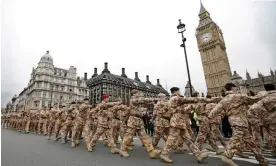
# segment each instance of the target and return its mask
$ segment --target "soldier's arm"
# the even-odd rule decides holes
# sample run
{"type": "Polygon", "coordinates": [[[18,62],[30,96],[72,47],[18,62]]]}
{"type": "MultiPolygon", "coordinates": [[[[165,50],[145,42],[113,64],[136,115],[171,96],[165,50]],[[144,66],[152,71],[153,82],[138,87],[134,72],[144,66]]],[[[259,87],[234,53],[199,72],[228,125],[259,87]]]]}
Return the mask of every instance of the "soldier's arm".
{"type": "Polygon", "coordinates": [[[225,102],[226,101],[222,100],[215,106],[215,109],[214,107],[210,113],[209,112],[208,118],[212,119],[216,118],[220,113],[221,115],[224,110],[224,106],[225,102]]]}
{"type": "Polygon", "coordinates": [[[263,98],[265,96],[261,94],[260,95],[254,96],[247,96],[243,95],[241,96],[241,100],[245,101],[248,105],[251,105],[257,102],[263,98]]]}

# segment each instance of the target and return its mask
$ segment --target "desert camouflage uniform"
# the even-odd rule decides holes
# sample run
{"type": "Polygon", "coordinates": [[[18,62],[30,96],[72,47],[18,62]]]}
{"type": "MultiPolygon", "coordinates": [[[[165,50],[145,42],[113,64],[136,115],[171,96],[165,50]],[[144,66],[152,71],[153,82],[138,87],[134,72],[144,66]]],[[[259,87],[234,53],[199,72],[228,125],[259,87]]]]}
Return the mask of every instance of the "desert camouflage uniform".
{"type": "Polygon", "coordinates": [[[201,153],[197,146],[192,142],[191,137],[187,129],[187,121],[189,117],[189,113],[191,109],[191,105],[187,105],[185,108],[185,102],[189,103],[192,102],[196,102],[196,98],[183,98],[177,95],[172,95],[169,102],[170,107],[172,115],[171,119],[170,120],[170,132],[167,140],[160,156],[163,161],[170,163],[172,162],[168,155],[169,150],[176,144],[180,136],[188,146],[192,152],[196,157],[196,158],[199,162],[204,159],[208,157],[208,155],[204,153],[201,153]]]}
{"type": "Polygon", "coordinates": [[[88,151],[92,151],[92,146],[93,148],[96,144],[96,141],[105,133],[107,137],[109,146],[111,149],[111,153],[116,153],[120,151],[116,148],[116,145],[112,136],[111,129],[111,124],[113,116],[113,114],[110,108],[111,108],[116,105],[120,103],[119,102],[115,102],[111,103],[102,101],[97,107],[98,117],[98,122],[97,129],[90,142],[90,143],[87,144],[88,151]]]}
{"type": "Polygon", "coordinates": [[[273,155],[276,155],[276,104],[276,93],[272,93],[267,96],[261,100],[251,106],[247,111],[247,116],[251,125],[253,138],[256,144],[260,147],[261,143],[261,138],[260,127],[264,128],[263,129],[264,138],[267,142],[270,147],[273,151],[273,155]]]}
{"type": "Polygon", "coordinates": [[[54,129],[54,139],[55,141],[59,139],[59,137],[60,131],[63,126],[65,121],[66,121],[66,113],[65,109],[67,108],[62,107],[64,108],[59,109],[56,114],[56,119],[54,129]]]}
{"type": "Polygon", "coordinates": [[[80,139],[81,134],[84,127],[87,114],[89,108],[88,104],[82,103],[79,107],[78,111],[77,109],[77,114],[74,125],[72,131],[72,142],[71,146],[74,147],[77,145],[79,145],[80,141],[79,139],[80,139]]]}
{"type": "Polygon", "coordinates": [[[169,134],[170,124],[170,119],[171,115],[169,112],[169,106],[167,102],[163,101],[158,101],[154,108],[153,116],[155,116],[156,117],[154,121],[155,126],[154,131],[153,139],[152,140],[152,144],[154,148],[156,148],[161,138],[161,136],[166,143],[169,134]]]}
{"type": "Polygon", "coordinates": [[[43,127],[43,126],[46,122],[47,118],[46,120],[47,116],[46,113],[46,109],[42,109],[41,111],[40,109],[39,115],[38,130],[38,134],[43,134],[43,130],[44,132],[43,127]]]}
{"type": "Polygon", "coordinates": [[[127,122],[127,128],[120,150],[120,154],[125,157],[129,156],[126,150],[129,146],[134,137],[135,133],[137,133],[140,139],[140,140],[145,147],[150,157],[153,158],[157,156],[160,152],[154,148],[151,142],[147,139],[147,135],[145,131],[144,124],[142,118],[145,113],[143,107],[154,103],[154,100],[152,99],[140,97],[132,96],[131,100],[130,101],[130,114],[129,118],[127,122]]]}
{"type": "Polygon", "coordinates": [[[93,131],[95,127],[94,118],[97,111],[97,108],[93,108],[88,111],[86,120],[85,125],[83,130],[83,134],[86,146],[89,142],[90,143],[94,133],[93,132],[93,131]]]}
{"type": "Polygon", "coordinates": [[[48,133],[48,139],[50,139],[52,134],[54,131],[55,123],[57,119],[59,116],[59,114],[60,110],[56,107],[54,107],[54,109],[53,107],[49,113],[49,118],[48,133]]]}
{"type": "Polygon", "coordinates": [[[249,132],[248,127],[248,121],[246,116],[247,106],[252,104],[260,99],[259,97],[249,97],[244,95],[236,94],[232,94],[234,93],[229,91],[227,92],[227,96],[222,99],[210,113],[208,117],[211,119],[215,119],[218,115],[222,113],[222,112],[228,116],[229,122],[232,128],[233,132],[232,136],[229,142],[229,145],[225,152],[223,153],[222,157],[222,161],[230,165],[235,165],[232,159],[235,153],[242,150],[240,149],[244,147],[244,145],[250,149],[255,155],[260,164],[266,164],[267,162],[264,157],[260,151],[260,148],[257,146],[249,132]]]}
{"type": "Polygon", "coordinates": [[[72,106],[70,106],[69,110],[68,108],[66,112],[64,112],[64,117],[65,115],[66,119],[63,126],[61,130],[62,139],[62,143],[66,143],[67,142],[67,138],[68,134],[72,132],[73,122],[76,116],[76,113],[74,112],[75,108],[73,104],[72,106]]]}
{"type": "MultiPolygon", "coordinates": [[[[208,140],[209,144],[212,148],[212,150],[216,151],[217,154],[222,154],[223,152],[216,144],[216,140],[214,134],[216,133],[211,132],[212,130],[212,126],[215,126],[209,122],[208,116],[210,112],[216,105],[215,103],[197,103],[199,104],[195,104],[195,111],[197,115],[197,119],[200,127],[199,130],[195,143],[198,147],[200,149],[202,149],[202,146],[205,140],[208,140]]],[[[210,102],[211,102],[212,99],[206,99],[210,102]]]]}

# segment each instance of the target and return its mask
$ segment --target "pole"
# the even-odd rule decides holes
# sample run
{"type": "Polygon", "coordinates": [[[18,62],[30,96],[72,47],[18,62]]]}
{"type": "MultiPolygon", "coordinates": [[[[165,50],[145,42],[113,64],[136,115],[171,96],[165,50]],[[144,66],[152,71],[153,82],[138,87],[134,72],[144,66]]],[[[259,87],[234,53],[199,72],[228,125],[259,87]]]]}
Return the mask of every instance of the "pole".
{"type": "Polygon", "coordinates": [[[186,42],[186,38],[184,36],[182,31],[181,35],[182,33],[182,38],[184,50],[185,59],[186,63],[187,70],[189,83],[190,89],[190,94],[192,98],[192,86],[190,76],[189,68],[187,56],[185,42],[186,42]]]}

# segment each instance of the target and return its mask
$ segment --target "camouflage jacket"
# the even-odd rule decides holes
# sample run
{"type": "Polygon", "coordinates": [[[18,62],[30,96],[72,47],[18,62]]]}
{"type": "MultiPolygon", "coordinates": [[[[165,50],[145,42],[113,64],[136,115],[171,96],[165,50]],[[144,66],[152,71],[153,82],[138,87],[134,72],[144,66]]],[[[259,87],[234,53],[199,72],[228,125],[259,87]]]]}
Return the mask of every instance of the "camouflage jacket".
{"type": "Polygon", "coordinates": [[[155,126],[164,127],[169,127],[170,123],[171,112],[170,114],[169,111],[170,108],[168,103],[163,101],[158,101],[156,105],[154,107],[154,113],[153,113],[156,117],[154,121],[155,122],[155,126]]]}
{"type": "Polygon", "coordinates": [[[222,113],[228,116],[228,119],[231,126],[237,126],[244,127],[248,127],[248,121],[246,116],[247,106],[252,104],[256,102],[262,98],[264,96],[261,96],[251,97],[239,94],[233,94],[232,92],[228,92],[228,93],[215,107],[210,113],[208,116],[211,120],[215,119],[217,116],[222,114],[222,113]]]}
{"type": "Polygon", "coordinates": [[[104,101],[97,106],[98,110],[97,114],[98,116],[98,125],[103,126],[101,127],[109,128],[110,126],[110,124],[108,122],[112,120],[113,116],[112,110],[111,108],[116,105],[120,103],[118,102],[104,102],[104,101]]]}
{"type": "Polygon", "coordinates": [[[127,122],[127,126],[133,128],[139,129],[144,128],[144,123],[142,119],[142,118],[145,114],[146,113],[144,107],[147,105],[152,104],[154,103],[154,99],[146,98],[141,97],[137,98],[132,97],[130,101],[130,114],[129,118],[127,122]]]}
{"type": "Polygon", "coordinates": [[[77,118],[80,119],[85,120],[87,116],[87,113],[89,109],[89,105],[84,103],[83,103],[79,106],[77,118]]]}
{"type": "Polygon", "coordinates": [[[57,116],[60,110],[57,108],[52,108],[50,112],[49,113],[49,120],[53,122],[59,117],[57,116]]]}
{"type": "Polygon", "coordinates": [[[258,125],[260,126],[272,123],[276,123],[275,115],[276,109],[276,93],[274,94],[270,94],[261,100],[251,106],[250,107],[247,111],[247,117],[251,125],[258,125]]]}

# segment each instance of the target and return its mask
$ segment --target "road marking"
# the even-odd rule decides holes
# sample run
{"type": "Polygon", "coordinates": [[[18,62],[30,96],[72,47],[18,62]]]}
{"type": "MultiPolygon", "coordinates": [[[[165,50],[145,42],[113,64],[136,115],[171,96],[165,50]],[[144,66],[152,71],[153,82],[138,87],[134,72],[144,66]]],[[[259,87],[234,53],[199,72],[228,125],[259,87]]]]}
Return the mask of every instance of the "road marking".
{"type": "MultiPolygon", "coordinates": [[[[244,161],[249,162],[254,164],[258,164],[258,162],[255,157],[253,153],[249,152],[243,152],[248,155],[249,155],[249,158],[242,158],[235,156],[234,155],[233,160],[244,161]]],[[[272,157],[270,153],[268,153],[272,151],[269,150],[262,152],[264,156],[269,162],[269,166],[276,166],[276,158],[269,158],[272,157]]],[[[209,157],[221,158],[221,155],[218,155],[214,152],[209,151],[205,149],[204,151],[203,149],[203,152],[207,152],[209,155],[209,157]]]]}

